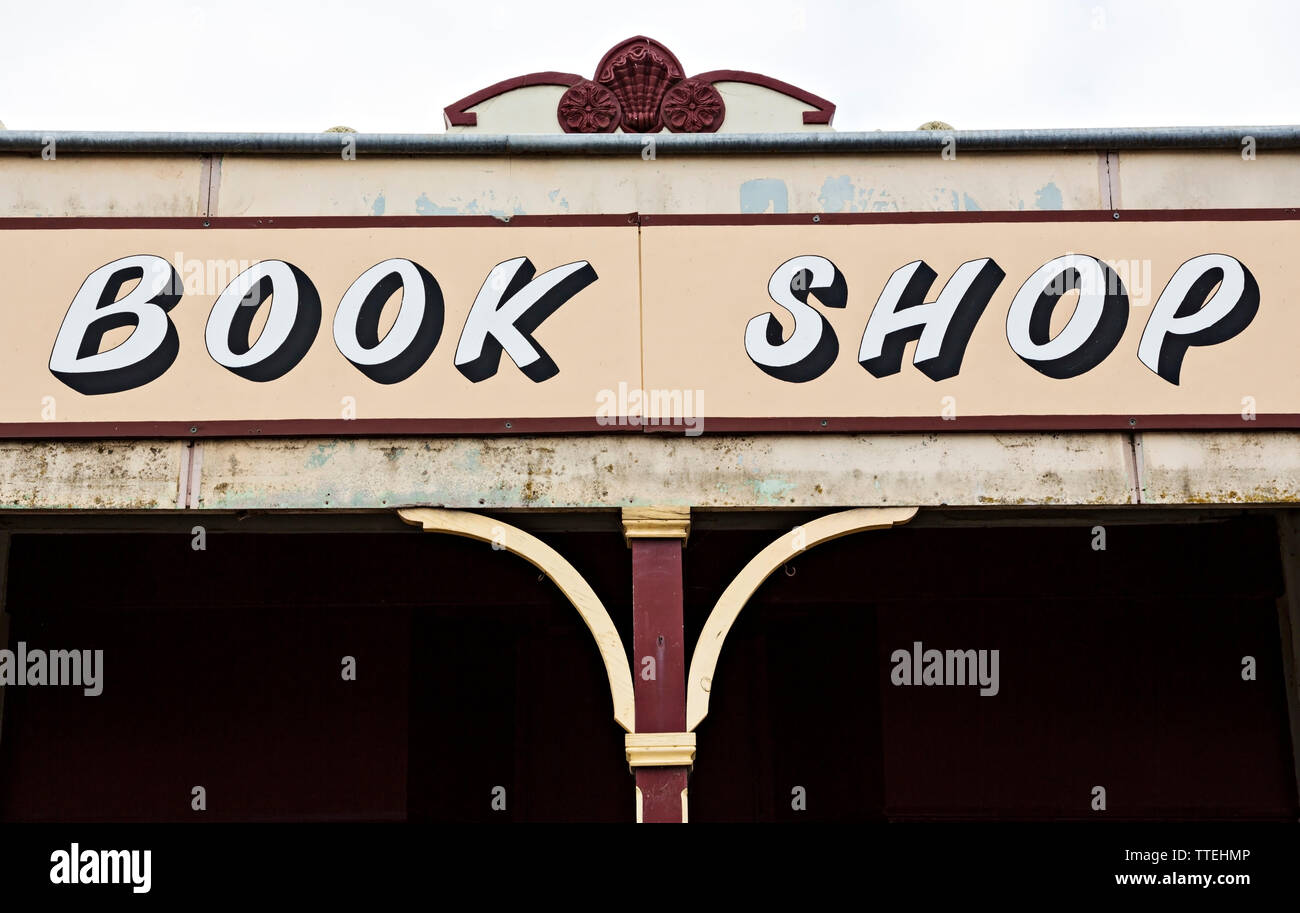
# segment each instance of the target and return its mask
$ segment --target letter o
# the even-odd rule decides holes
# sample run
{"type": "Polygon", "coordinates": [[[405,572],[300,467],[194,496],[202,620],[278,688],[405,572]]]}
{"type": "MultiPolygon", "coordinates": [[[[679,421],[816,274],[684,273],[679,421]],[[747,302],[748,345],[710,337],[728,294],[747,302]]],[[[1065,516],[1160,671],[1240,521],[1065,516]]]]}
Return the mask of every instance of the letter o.
{"type": "Polygon", "coordinates": [[[250,381],[263,382],[278,379],[298,364],[310,348],[319,329],[321,314],[319,295],[307,275],[293,265],[281,260],[266,260],[253,265],[232,280],[213,305],[206,327],[205,341],[209,354],[219,364],[250,381]],[[259,308],[268,298],[272,299],[266,322],[255,343],[248,342],[251,324],[259,308]]]}
{"type": "Polygon", "coordinates": [[[1051,260],[1033,273],[1016,294],[1007,315],[1006,332],[1011,348],[1029,365],[1048,377],[1063,379],[1073,377],[1092,369],[1108,356],[1119,343],[1127,324],[1129,307],[1127,293],[1118,275],[1098,259],[1089,255],[1069,254],[1051,260]],[[1077,305],[1067,324],[1054,338],[1050,336],[1051,316],[1063,292],[1076,289],[1080,292],[1077,305]]]}
{"type": "Polygon", "coordinates": [[[438,283],[429,272],[409,259],[394,258],[380,262],[363,272],[345,293],[336,312],[333,325],[334,342],[340,353],[369,378],[379,383],[390,384],[405,380],[422,366],[434,350],[440,338],[445,318],[443,297],[438,283]],[[397,317],[381,341],[377,335],[383,306],[398,289],[402,295],[397,317]]]}

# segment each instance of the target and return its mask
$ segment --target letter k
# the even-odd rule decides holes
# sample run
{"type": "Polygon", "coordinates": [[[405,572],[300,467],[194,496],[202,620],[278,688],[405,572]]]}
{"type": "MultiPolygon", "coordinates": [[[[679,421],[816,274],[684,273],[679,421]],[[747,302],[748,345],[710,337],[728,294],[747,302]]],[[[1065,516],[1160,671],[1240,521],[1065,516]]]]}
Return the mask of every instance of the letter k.
{"type": "Polygon", "coordinates": [[[526,376],[536,383],[556,375],[560,369],[531,335],[543,321],[569,299],[598,278],[588,261],[578,261],[554,268],[534,278],[535,267],[527,257],[519,257],[499,263],[492,269],[473,303],[461,334],[454,360],[456,368],[475,384],[496,374],[503,349],[526,376]]]}

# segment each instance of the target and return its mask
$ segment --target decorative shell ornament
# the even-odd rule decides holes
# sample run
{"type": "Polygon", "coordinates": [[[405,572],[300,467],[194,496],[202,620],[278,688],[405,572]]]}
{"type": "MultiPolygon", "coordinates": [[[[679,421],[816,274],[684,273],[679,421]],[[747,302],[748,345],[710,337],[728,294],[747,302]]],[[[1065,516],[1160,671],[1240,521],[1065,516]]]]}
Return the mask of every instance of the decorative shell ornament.
{"type": "Polygon", "coordinates": [[[622,111],[622,127],[626,132],[639,133],[658,132],[662,127],[661,105],[667,92],[684,77],[683,69],[675,55],[660,43],[643,36],[637,36],[614,47],[600,62],[596,70],[595,81],[613,93],[622,111]]]}
{"type": "Polygon", "coordinates": [[[499,82],[463,98],[443,110],[448,127],[475,127],[478,123],[477,105],[508,92],[535,86],[564,86],[555,111],[560,130],[568,134],[632,133],[645,134],[663,131],[691,134],[719,132],[728,113],[720,84],[748,84],[779,94],[813,109],[802,111],[802,124],[829,126],[835,110],[834,103],[804,90],[760,73],[726,69],[709,70],[688,77],[680,61],[664,44],[642,35],[619,42],[602,56],[590,80],[575,73],[552,71],[532,73],[499,82]]]}

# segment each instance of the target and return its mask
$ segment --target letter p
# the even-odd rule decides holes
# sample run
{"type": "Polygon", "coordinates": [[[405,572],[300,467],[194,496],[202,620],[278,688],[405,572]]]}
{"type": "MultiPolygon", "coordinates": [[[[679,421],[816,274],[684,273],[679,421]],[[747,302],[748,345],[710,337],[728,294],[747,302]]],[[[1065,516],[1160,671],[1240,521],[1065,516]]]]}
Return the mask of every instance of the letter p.
{"type": "Polygon", "coordinates": [[[1140,341],[1138,355],[1141,362],[1168,382],[1178,385],[1183,357],[1189,347],[1217,344],[1232,338],[1246,328],[1257,313],[1260,297],[1258,285],[1250,272],[1236,258],[1222,254],[1207,254],[1190,259],[1176,271],[1155,304],[1140,341]]]}

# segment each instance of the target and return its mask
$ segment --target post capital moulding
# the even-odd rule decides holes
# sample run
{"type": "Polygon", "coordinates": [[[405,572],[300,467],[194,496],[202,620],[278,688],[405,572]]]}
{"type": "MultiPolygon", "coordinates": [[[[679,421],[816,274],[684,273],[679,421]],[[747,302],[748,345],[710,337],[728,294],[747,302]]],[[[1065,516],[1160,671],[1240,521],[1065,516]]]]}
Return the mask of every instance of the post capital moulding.
{"type": "Polygon", "coordinates": [[[696,754],[696,734],[692,732],[652,732],[640,733],[630,732],[625,734],[625,745],[628,767],[662,767],[693,766],[696,754]]]}
{"type": "Polygon", "coordinates": [[[622,521],[625,537],[630,548],[631,540],[639,538],[658,538],[681,539],[684,544],[689,536],[690,528],[690,507],[622,507],[622,521]]]}

